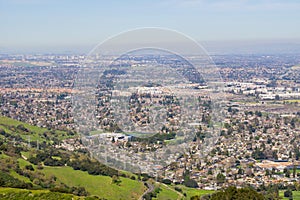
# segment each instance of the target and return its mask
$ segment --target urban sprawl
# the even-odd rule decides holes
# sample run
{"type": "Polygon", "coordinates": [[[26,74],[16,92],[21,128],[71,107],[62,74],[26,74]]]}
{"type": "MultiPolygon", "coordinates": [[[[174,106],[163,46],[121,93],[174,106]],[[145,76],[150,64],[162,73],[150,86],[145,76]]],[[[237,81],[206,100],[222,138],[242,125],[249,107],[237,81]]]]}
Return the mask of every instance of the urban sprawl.
{"type": "MultiPolygon", "coordinates": [[[[163,85],[155,83],[140,86],[130,97],[128,114],[132,124],[141,127],[146,126],[151,120],[149,116],[151,105],[159,107],[165,106],[167,110],[165,122],[155,138],[141,139],[126,133],[116,122],[110,101],[112,86],[100,82],[95,95],[97,102],[95,117],[98,121],[97,128],[93,126],[89,133],[82,133],[82,138],[65,140],[55,147],[71,150],[87,147],[94,156],[109,163],[107,155],[116,155],[116,150],[125,155],[131,155],[131,161],[119,158],[124,165],[123,169],[130,169],[130,162],[140,165],[142,172],[148,172],[153,166],[146,163],[155,163],[155,159],[151,156],[153,152],[158,152],[170,143],[178,141],[184,129],[180,127],[180,121],[184,121],[178,97],[186,95],[186,91],[192,91],[198,99],[200,115],[190,140],[187,140],[189,149],[183,153],[171,154],[164,164],[155,164],[157,176],[175,183],[182,183],[186,174],[197,183],[198,188],[214,190],[231,185],[242,187],[249,185],[258,188],[264,185],[274,184],[291,185],[300,181],[300,55],[287,54],[280,55],[214,55],[213,59],[222,78],[223,91],[225,95],[222,106],[219,111],[222,115],[222,124],[218,126],[218,137],[205,155],[201,154],[205,139],[209,137],[213,121],[211,100],[213,93],[203,80],[196,80],[193,68],[177,69],[185,74],[190,74],[190,80],[175,86],[177,93],[173,96],[169,94],[163,85]]],[[[72,97],[80,92],[74,88],[74,81],[86,56],[82,55],[6,55],[2,54],[0,58],[0,114],[41,127],[76,132],[81,132],[76,125],[72,110],[72,97]]],[[[145,66],[147,58],[140,56],[136,59],[130,59],[126,61],[127,67],[145,66]]],[[[109,80],[114,76],[123,76],[125,72],[121,72],[117,70],[106,71],[101,79],[109,80]]],[[[167,58],[157,56],[154,60],[158,63],[167,58]]],[[[163,62],[175,66],[173,56],[169,62],[163,62]]],[[[193,115],[192,111],[184,115],[193,115]]]]}

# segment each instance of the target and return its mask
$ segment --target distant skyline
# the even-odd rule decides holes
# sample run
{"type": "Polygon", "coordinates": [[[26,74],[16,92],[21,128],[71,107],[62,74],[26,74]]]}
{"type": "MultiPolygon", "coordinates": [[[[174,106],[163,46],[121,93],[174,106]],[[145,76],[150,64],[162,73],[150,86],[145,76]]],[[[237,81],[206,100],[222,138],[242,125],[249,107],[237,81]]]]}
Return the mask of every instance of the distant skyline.
{"type": "Polygon", "coordinates": [[[279,46],[282,41],[286,45],[291,44],[296,49],[300,44],[300,1],[296,0],[243,0],[239,1],[231,0],[177,0],[129,1],[65,0],[0,0],[0,52],[11,51],[48,51],[69,51],[79,48],[83,51],[92,47],[109,37],[123,31],[141,27],[161,27],[176,30],[188,35],[198,41],[236,41],[275,41],[279,46]]]}

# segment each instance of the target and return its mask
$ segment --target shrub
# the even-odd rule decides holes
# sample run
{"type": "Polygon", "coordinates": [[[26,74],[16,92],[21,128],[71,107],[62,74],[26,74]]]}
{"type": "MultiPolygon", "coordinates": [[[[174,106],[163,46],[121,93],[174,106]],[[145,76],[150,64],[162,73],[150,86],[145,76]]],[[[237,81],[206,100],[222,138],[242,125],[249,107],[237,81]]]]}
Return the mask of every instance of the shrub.
{"type": "Polygon", "coordinates": [[[284,197],[292,197],[293,195],[292,191],[290,189],[285,191],[284,192],[284,197]]]}
{"type": "Polygon", "coordinates": [[[172,182],[172,181],[168,179],[164,179],[163,178],[162,183],[170,185],[172,182]]]}

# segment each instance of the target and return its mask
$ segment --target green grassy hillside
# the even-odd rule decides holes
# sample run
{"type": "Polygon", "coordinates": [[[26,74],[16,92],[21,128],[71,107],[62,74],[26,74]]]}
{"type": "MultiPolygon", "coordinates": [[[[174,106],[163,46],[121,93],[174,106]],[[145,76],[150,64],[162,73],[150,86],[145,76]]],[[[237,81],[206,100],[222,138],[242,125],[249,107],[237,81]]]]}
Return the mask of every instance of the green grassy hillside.
{"type": "MultiPolygon", "coordinates": [[[[52,129],[43,128],[35,126],[15,120],[4,116],[0,116],[0,130],[4,130],[6,133],[5,137],[7,138],[9,136],[14,136],[16,141],[19,141],[19,137],[20,137],[25,141],[37,141],[37,139],[40,143],[44,142],[53,143],[56,141],[62,140],[68,138],[74,137],[75,133],[71,131],[51,130],[52,129]]],[[[5,135],[0,135],[1,136],[3,137],[5,135]]]]}
{"type": "MultiPolygon", "coordinates": [[[[89,153],[85,151],[71,151],[54,148],[54,144],[64,139],[79,137],[72,132],[64,131],[51,130],[34,126],[5,117],[0,116],[0,183],[2,183],[0,190],[0,199],[88,199],[92,199],[96,197],[102,199],[124,199],[128,200],[133,199],[139,199],[147,189],[143,182],[136,180],[138,176],[129,172],[117,171],[101,164],[96,160],[90,158],[89,153]],[[38,150],[34,145],[38,139],[40,146],[38,150]],[[28,145],[28,137],[30,137],[31,145],[28,145]],[[100,173],[96,169],[101,168],[100,173]],[[115,178],[118,181],[114,182],[115,178]]],[[[193,196],[211,193],[211,191],[207,191],[189,188],[179,185],[170,185],[160,184],[151,179],[147,182],[155,187],[157,194],[152,198],[156,200],[175,199],[189,199],[193,196]]]]}
{"type": "Polygon", "coordinates": [[[138,199],[144,192],[147,189],[142,181],[133,180],[136,176],[130,173],[119,172],[120,176],[117,175],[118,182],[113,182],[113,175],[117,172],[97,163],[97,161],[89,157],[87,152],[75,151],[71,152],[63,149],[55,149],[53,143],[67,138],[78,137],[73,133],[47,129],[34,126],[5,117],[0,116],[0,183],[7,188],[0,188],[0,199],[72,199],[85,198],[76,196],[78,194],[83,196],[86,192],[90,196],[97,196],[104,199],[138,199]],[[95,171],[90,170],[81,171],[80,167],[90,167],[90,165],[97,166],[102,167],[103,173],[107,173],[112,175],[92,175],[95,171]],[[71,161],[80,163],[87,159],[89,165],[79,165],[81,166],[76,170],[66,164],[71,161]],[[31,142],[38,141],[45,144],[38,149],[32,145],[29,146],[27,140],[30,135],[31,142]],[[63,160],[63,164],[56,162],[59,160],[63,160]],[[26,189],[18,189],[20,188],[28,188],[26,189]]]}
{"type": "Polygon", "coordinates": [[[48,200],[56,200],[60,199],[65,200],[76,200],[85,199],[87,198],[81,197],[75,196],[75,195],[59,193],[55,192],[51,192],[48,190],[30,190],[26,189],[8,188],[1,188],[0,186],[0,199],[5,200],[9,200],[16,199],[21,200],[19,199],[26,200],[39,200],[43,199],[48,200]]]}
{"type": "Polygon", "coordinates": [[[145,188],[142,182],[140,182],[126,178],[120,177],[121,182],[117,185],[112,183],[112,178],[108,176],[98,176],[90,175],[86,172],[74,170],[70,167],[44,167],[43,172],[48,175],[53,175],[57,177],[61,181],[66,184],[70,186],[81,186],[85,187],[87,191],[91,194],[95,195],[109,199],[137,199],[144,193],[145,188]]]}

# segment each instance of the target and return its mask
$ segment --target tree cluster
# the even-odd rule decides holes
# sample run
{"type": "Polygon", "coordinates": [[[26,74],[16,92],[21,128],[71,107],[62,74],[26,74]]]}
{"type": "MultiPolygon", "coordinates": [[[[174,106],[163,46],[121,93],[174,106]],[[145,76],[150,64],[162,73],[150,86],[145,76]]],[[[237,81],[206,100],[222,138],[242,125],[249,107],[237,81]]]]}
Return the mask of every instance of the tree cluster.
{"type": "Polygon", "coordinates": [[[112,177],[115,175],[118,175],[118,171],[115,169],[109,167],[97,161],[94,161],[88,158],[85,159],[79,160],[73,160],[69,162],[68,161],[68,165],[72,167],[75,170],[87,171],[89,174],[94,175],[104,175],[112,177]]]}

